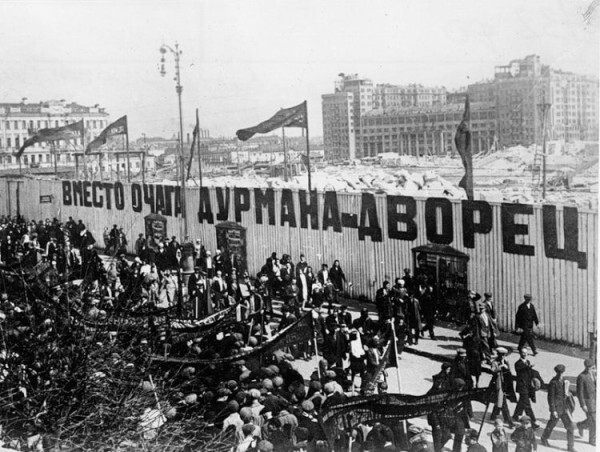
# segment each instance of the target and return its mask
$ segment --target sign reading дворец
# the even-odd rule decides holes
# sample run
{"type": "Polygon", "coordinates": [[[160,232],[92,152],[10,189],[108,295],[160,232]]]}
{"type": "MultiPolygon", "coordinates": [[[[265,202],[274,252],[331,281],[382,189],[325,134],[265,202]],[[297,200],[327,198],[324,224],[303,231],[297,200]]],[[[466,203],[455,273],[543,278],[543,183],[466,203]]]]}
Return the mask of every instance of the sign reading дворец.
{"type": "MultiPolygon", "coordinates": [[[[318,193],[313,191],[282,189],[280,196],[275,196],[276,190],[269,188],[215,188],[216,204],[211,199],[209,187],[201,187],[197,216],[199,223],[213,224],[217,221],[242,221],[242,213],[247,212],[253,216],[256,224],[275,225],[278,217],[280,226],[329,230],[341,232],[343,227],[357,229],[359,241],[369,236],[373,242],[382,242],[385,233],[389,239],[412,241],[417,238],[417,206],[416,199],[408,196],[386,195],[385,200],[387,214],[383,225],[376,207],[376,196],[370,193],[356,194],[360,199],[360,208],[355,212],[341,212],[337,192],[323,192],[321,207],[318,193]],[[234,213],[230,219],[232,205],[234,213]]],[[[466,248],[475,248],[475,234],[490,234],[493,226],[493,208],[487,201],[461,201],[462,219],[454,219],[452,202],[445,198],[428,198],[425,202],[425,229],[428,241],[438,244],[451,244],[454,239],[454,221],[462,221],[463,242],[466,248]],[[437,224],[441,218],[441,229],[437,224]]],[[[564,247],[558,247],[557,208],[551,205],[543,205],[543,238],[546,257],[577,262],[579,269],[587,268],[587,253],[578,250],[578,211],[576,207],[564,207],[564,247]]],[[[125,210],[125,186],[120,182],[62,181],[62,201],[65,206],[81,206],[93,208],[125,210]]],[[[152,213],[175,217],[181,214],[180,188],[172,185],[153,185],[132,183],[130,190],[131,209],[135,212],[142,212],[144,205],[149,206],[152,213]]],[[[533,215],[533,205],[503,203],[500,210],[503,246],[504,253],[534,256],[536,251],[534,246],[517,242],[516,237],[529,235],[529,225],[517,222],[516,215],[533,215]]]]}

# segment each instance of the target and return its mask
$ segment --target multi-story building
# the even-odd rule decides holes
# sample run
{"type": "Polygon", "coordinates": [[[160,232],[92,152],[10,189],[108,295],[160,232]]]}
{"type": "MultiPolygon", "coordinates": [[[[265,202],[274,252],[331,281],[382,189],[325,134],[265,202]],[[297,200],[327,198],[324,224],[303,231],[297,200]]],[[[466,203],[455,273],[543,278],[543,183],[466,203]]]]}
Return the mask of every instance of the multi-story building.
{"type": "Polygon", "coordinates": [[[547,138],[569,141],[577,140],[598,141],[598,79],[553,69],[549,66],[541,64],[540,57],[536,55],[529,55],[523,59],[513,60],[508,65],[495,67],[494,80],[469,85],[467,91],[472,101],[495,102],[498,119],[498,137],[500,146],[529,145],[541,142],[543,125],[541,110],[541,104],[551,104],[546,117],[547,138]]]}
{"type": "MultiPolygon", "coordinates": [[[[79,121],[83,119],[85,128],[85,143],[87,143],[98,135],[109,123],[109,114],[97,105],[88,107],[73,103],[67,104],[64,100],[40,102],[35,104],[26,103],[24,98],[21,103],[0,103],[0,163],[6,163],[10,160],[16,160],[11,154],[19,149],[26,139],[42,128],[56,128],[79,121]]],[[[62,154],[65,161],[74,161],[71,154],[82,151],[84,144],[80,138],[71,140],[56,142],[54,147],[62,154]]],[[[23,155],[24,163],[43,163],[44,156],[50,160],[49,153],[42,152],[48,144],[41,142],[27,149],[23,155]]]]}
{"type": "Polygon", "coordinates": [[[323,132],[323,138],[326,157],[327,161],[334,162],[349,159],[354,159],[356,155],[356,146],[354,110],[354,94],[350,92],[338,92],[333,94],[322,95],[323,132]]]}
{"type": "Polygon", "coordinates": [[[323,95],[323,126],[325,154],[328,162],[370,156],[389,151],[417,155],[428,152],[446,152],[453,149],[452,137],[460,121],[465,98],[468,93],[472,106],[471,127],[474,139],[473,152],[485,151],[491,147],[527,146],[541,142],[544,128],[548,139],[571,141],[598,141],[598,78],[560,71],[541,64],[539,55],[530,55],[522,59],[513,60],[508,65],[495,67],[494,79],[473,84],[454,92],[447,92],[445,88],[430,88],[415,84],[404,86],[384,84],[373,85],[370,80],[353,75],[340,74],[334,94],[323,95]],[[543,104],[551,104],[544,122],[541,113],[543,104]]]}
{"type": "Polygon", "coordinates": [[[420,84],[399,85],[383,84],[377,84],[374,89],[373,96],[373,108],[377,109],[413,107],[426,107],[445,104],[447,92],[445,88],[441,87],[426,87],[420,84]]]}
{"type": "Polygon", "coordinates": [[[336,161],[354,159],[356,155],[357,144],[360,140],[360,131],[358,127],[362,115],[373,109],[373,82],[369,79],[360,77],[356,74],[348,75],[341,73],[335,83],[335,93],[322,96],[325,153],[327,161],[336,161]]]}
{"type": "MultiPolygon", "coordinates": [[[[368,112],[361,120],[362,143],[361,144],[361,157],[372,157],[382,153],[393,152],[402,155],[412,155],[419,156],[451,153],[454,146],[454,138],[457,126],[461,121],[464,109],[464,104],[455,103],[428,107],[392,108],[368,112]]],[[[473,102],[471,108],[472,153],[490,150],[494,142],[496,131],[496,115],[494,103],[473,102]]]]}
{"type": "Polygon", "coordinates": [[[551,70],[549,74],[549,87],[545,98],[551,105],[547,119],[548,125],[549,139],[562,140],[569,142],[577,140],[590,141],[598,141],[599,137],[598,123],[599,119],[598,112],[598,78],[590,77],[555,70],[551,70]]]}

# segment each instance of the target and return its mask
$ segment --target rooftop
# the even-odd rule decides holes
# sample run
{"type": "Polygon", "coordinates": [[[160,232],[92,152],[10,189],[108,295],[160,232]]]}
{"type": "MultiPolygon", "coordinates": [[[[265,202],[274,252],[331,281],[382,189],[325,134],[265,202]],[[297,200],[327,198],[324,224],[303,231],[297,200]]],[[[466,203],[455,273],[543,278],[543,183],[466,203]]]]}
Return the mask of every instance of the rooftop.
{"type": "Polygon", "coordinates": [[[53,100],[41,101],[38,103],[26,103],[24,98],[21,102],[14,102],[0,103],[0,113],[5,114],[89,114],[91,113],[106,116],[108,116],[104,108],[96,104],[92,106],[86,106],[73,102],[67,103],[64,99],[58,100],[53,100]]]}

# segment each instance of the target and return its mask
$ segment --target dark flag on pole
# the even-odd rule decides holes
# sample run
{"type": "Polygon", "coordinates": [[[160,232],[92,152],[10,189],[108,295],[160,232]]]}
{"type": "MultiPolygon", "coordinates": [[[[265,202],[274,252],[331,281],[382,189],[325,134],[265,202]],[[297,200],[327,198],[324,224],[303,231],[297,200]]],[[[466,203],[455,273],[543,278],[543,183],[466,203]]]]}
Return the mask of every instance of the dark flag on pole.
{"type": "Polygon", "coordinates": [[[194,149],[197,143],[198,147],[199,145],[199,126],[198,119],[193,130],[193,136],[190,151],[190,155],[187,168],[187,173],[186,180],[189,180],[190,177],[191,167],[193,161],[194,149]]]}
{"type": "Polygon", "coordinates": [[[52,141],[67,140],[79,138],[82,138],[84,134],[84,124],[82,119],[80,121],[60,127],[40,129],[36,134],[26,140],[15,155],[19,158],[27,147],[29,147],[39,142],[52,141]]]}
{"type": "Polygon", "coordinates": [[[245,141],[249,139],[257,133],[267,133],[283,127],[288,127],[307,128],[307,118],[306,101],[296,106],[279,110],[274,116],[263,122],[253,127],[238,130],[236,134],[239,140],[245,141]]]}
{"type": "Polygon", "coordinates": [[[473,172],[471,146],[471,132],[469,128],[470,120],[470,107],[469,98],[467,94],[465,102],[465,107],[462,120],[457,129],[455,136],[455,145],[461,157],[465,170],[465,174],[458,185],[466,191],[467,197],[469,200],[473,200],[473,172]]]}
{"type": "Polygon", "coordinates": [[[109,125],[93,140],[86,146],[85,154],[107,143],[108,137],[120,135],[125,135],[128,133],[127,116],[125,115],[109,125]]]}

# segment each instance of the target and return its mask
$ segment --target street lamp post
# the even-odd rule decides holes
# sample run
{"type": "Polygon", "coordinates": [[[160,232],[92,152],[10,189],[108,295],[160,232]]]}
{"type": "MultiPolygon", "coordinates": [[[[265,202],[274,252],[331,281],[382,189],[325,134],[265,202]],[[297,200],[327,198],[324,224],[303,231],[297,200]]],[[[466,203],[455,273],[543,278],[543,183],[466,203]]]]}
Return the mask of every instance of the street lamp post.
{"type": "Polygon", "coordinates": [[[180,240],[185,241],[188,237],[186,203],[185,176],[182,165],[183,159],[183,130],[182,107],[182,101],[181,97],[183,88],[181,85],[180,70],[180,57],[182,53],[176,42],[174,48],[163,44],[160,48],[161,58],[161,64],[160,73],[163,78],[166,74],[165,67],[165,55],[168,51],[174,55],[175,63],[175,72],[176,92],[178,96],[179,118],[179,157],[176,166],[177,179],[179,180],[181,205],[183,221],[183,233],[180,222],[180,240]]]}

